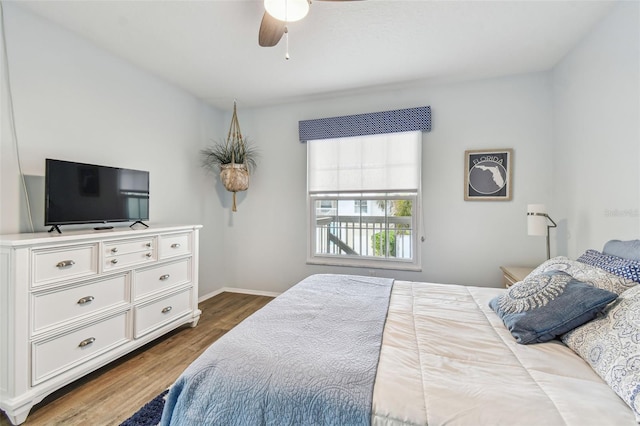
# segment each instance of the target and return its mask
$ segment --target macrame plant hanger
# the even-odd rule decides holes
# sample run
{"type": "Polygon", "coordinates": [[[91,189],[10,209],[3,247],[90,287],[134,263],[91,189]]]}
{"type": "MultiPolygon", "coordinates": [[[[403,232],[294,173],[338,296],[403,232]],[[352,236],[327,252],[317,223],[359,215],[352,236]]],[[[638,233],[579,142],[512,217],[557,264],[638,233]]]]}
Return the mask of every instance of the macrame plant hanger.
{"type": "Polygon", "coordinates": [[[246,160],[246,146],[240,130],[236,107],[236,102],[234,99],[234,105],[232,118],[226,142],[226,148],[231,150],[231,163],[221,165],[221,171],[220,175],[223,184],[227,190],[233,193],[233,198],[232,211],[237,212],[236,197],[236,192],[245,191],[249,185],[249,177],[248,166],[246,160]],[[236,158],[242,159],[243,163],[236,163],[236,158]]]}

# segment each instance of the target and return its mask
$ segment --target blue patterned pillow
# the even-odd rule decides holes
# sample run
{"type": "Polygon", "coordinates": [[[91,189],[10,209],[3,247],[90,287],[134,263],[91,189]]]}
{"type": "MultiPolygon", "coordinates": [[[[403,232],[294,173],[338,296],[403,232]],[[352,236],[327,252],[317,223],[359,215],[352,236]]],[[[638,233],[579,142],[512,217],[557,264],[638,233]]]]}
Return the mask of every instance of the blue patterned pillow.
{"type": "Polygon", "coordinates": [[[618,297],[615,293],[595,287],[580,281],[561,271],[550,271],[528,277],[523,281],[517,283],[509,288],[506,293],[491,300],[489,305],[501,318],[506,326],[518,343],[522,344],[539,343],[551,340],[595,318],[611,302],[618,297]]]}
{"type": "Polygon", "coordinates": [[[635,260],[627,259],[612,255],[603,254],[595,250],[588,250],[576,260],[576,261],[600,268],[615,275],[621,276],[628,279],[636,282],[640,282],[640,262],[635,260]]]}
{"type": "Polygon", "coordinates": [[[621,294],[617,301],[609,306],[603,316],[585,324],[562,336],[562,341],[591,365],[594,370],[634,411],[636,418],[640,423],[640,286],[635,286],[621,294]]]}

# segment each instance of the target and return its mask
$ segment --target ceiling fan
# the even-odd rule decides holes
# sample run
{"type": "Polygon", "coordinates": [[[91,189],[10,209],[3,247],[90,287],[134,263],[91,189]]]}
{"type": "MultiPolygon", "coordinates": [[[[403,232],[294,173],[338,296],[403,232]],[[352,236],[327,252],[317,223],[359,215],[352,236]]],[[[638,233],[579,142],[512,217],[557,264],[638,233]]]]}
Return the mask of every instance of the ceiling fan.
{"type": "MultiPolygon", "coordinates": [[[[287,33],[287,23],[300,20],[306,16],[309,10],[311,0],[264,0],[265,10],[261,23],[259,31],[259,45],[263,47],[271,47],[277,45],[284,34],[287,33]]],[[[353,1],[351,0],[318,0],[321,1],[353,1]]]]}

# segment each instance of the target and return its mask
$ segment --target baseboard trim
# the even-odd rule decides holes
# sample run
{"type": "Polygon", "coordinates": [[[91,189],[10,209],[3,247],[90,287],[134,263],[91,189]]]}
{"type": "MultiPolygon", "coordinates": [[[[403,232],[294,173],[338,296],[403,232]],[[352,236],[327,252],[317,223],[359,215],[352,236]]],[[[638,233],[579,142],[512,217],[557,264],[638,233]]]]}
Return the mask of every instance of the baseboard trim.
{"type": "Polygon", "coordinates": [[[246,289],[226,287],[222,288],[217,290],[199,297],[198,301],[202,302],[208,299],[224,292],[228,292],[246,294],[262,296],[275,297],[279,296],[282,293],[265,291],[246,289]]]}

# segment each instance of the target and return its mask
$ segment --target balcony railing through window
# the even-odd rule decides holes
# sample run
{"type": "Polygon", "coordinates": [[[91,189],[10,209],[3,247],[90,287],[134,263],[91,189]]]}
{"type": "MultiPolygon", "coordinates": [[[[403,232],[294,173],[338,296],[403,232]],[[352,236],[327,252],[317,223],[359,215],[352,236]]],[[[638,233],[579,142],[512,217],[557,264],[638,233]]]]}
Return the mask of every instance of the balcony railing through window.
{"type": "Polygon", "coordinates": [[[315,255],[357,256],[409,261],[413,259],[413,244],[414,234],[412,226],[412,216],[348,216],[344,215],[326,216],[317,215],[316,220],[316,240],[315,255]]]}

